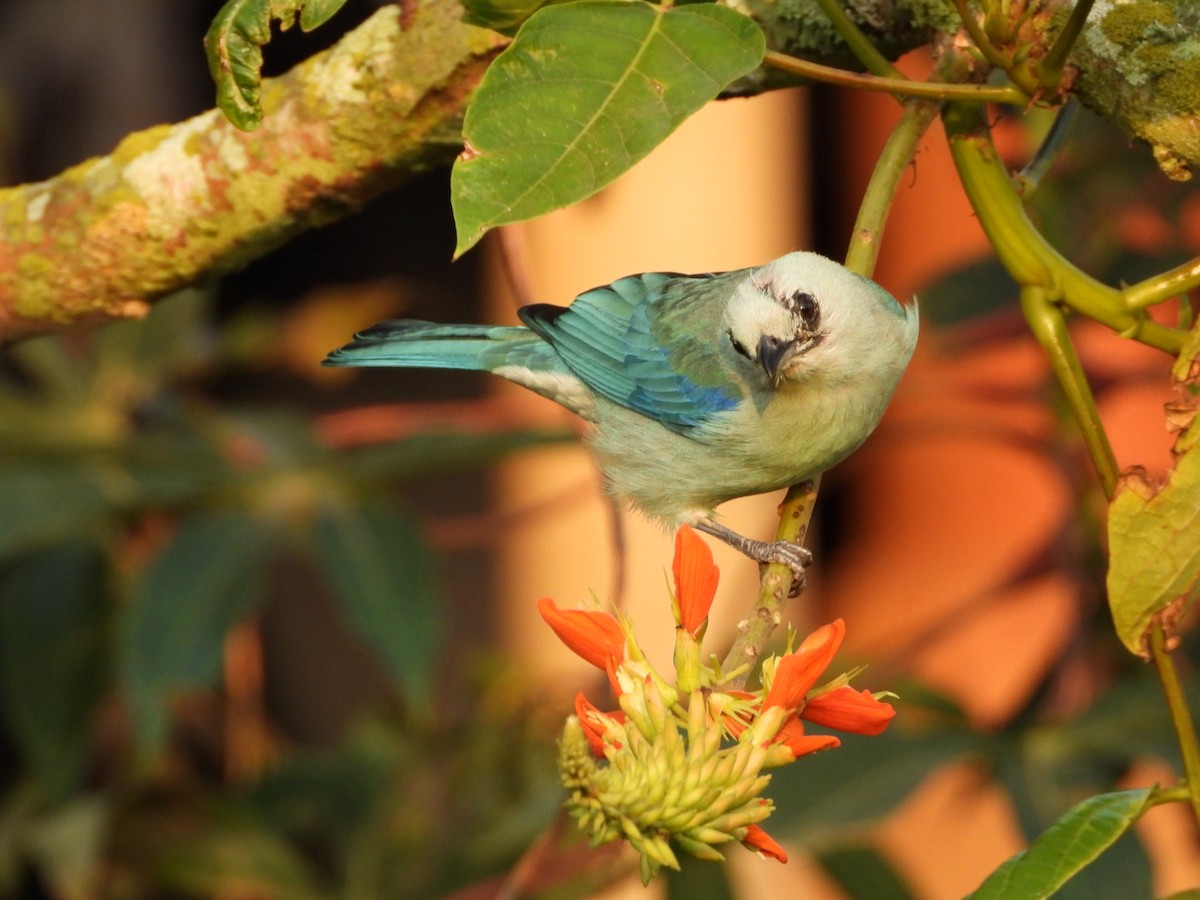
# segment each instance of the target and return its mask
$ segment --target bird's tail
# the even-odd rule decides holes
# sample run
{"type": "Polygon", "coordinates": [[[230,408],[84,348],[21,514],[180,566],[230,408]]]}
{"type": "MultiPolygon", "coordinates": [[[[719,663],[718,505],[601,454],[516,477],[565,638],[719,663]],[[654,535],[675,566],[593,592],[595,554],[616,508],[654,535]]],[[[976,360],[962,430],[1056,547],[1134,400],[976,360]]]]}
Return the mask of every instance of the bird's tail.
{"type": "Polygon", "coordinates": [[[446,325],[413,320],[393,320],[381,323],[355,335],[352,342],[330,353],[322,364],[328,366],[384,366],[481,370],[489,371],[504,365],[528,365],[549,350],[548,346],[529,329],[518,326],[446,325]]]}

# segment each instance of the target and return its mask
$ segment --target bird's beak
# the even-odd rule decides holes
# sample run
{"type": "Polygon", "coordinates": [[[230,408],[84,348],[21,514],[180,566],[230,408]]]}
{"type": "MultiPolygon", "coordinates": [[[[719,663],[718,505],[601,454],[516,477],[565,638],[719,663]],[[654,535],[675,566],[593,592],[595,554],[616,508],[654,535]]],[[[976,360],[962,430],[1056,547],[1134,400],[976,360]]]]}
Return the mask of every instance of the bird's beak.
{"type": "Polygon", "coordinates": [[[774,387],[778,388],[786,374],[789,363],[795,358],[821,343],[824,335],[818,332],[810,333],[805,332],[802,336],[788,340],[766,335],[761,338],[758,346],[759,361],[774,387]]]}
{"type": "Polygon", "coordinates": [[[758,346],[759,361],[774,387],[778,387],[782,380],[786,365],[797,353],[800,347],[796,340],[785,340],[769,335],[763,335],[758,346]]]}

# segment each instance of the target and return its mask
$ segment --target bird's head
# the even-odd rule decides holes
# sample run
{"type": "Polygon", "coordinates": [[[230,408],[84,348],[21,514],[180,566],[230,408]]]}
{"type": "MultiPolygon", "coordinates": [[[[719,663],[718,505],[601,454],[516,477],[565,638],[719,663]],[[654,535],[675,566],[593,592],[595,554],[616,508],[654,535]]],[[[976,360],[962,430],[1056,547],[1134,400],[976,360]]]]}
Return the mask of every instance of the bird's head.
{"type": "Polygon", "coordinates": [[[774,388],[818,374],[831,381],[863,375],[873,364],[906,366],[916,340],[916,309],[904,309],[879,285],[816,253],[793,252],[757,269],[750,270],[738,285],[724,311],[722,343],[727,356],[743,358],[737,365],[754,369],[774,388]]]}

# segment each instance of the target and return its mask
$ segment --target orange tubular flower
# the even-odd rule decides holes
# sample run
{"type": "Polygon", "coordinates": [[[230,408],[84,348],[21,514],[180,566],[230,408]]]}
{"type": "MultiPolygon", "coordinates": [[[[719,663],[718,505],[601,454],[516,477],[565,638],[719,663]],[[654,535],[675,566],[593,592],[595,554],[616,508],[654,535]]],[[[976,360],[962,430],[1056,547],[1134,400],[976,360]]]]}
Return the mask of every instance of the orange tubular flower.
{"type": "Polygon", "coordinates": [[[774,742],[785,746],[797,757],[839,747],[841,742],[838,737],[830,735],[807,735],[799,718],[794,717],[785,723],[776,736],[774,742]]]}
{"type": "MultiPolygon", "coordinates": [[[[603,712],[588,700],[583,693],[578,693],[575,702],[575,711],[584,735],[592,752],[597,758],[605,757],[605,747],[606,723],[610,721],[616,724],[622,724],[626,719],[625,713],[619,710],[609,713],[603,712]]],[[[613,744],[616,749],[621,749],[621,742],[615,740],[613,744]]]]}
{"type": "Polygon", "coordinates": [[[805,701],[805,696],[831,662],[844,639],[845,627],[843,620],[839,619],[812,632],[795,651],[782,657],[776,666],[773,679],[763,705],[764,710],[773,707],[795,710],[801,708],[805,701]]]}
{"type": "Polygon", "coordinates": [[[841,731],[866,735],[878,735],[886,729],[895,714],[895,709],[890,705],[878,700],[868,691],[859,692],[849,686],[843,686],[808,701],[801,714],[803,718],[820,725],[841,731]]]}
{"type": "Polygon", "coordinates": [[[765,858],[767,857],[775,859],[784,864],[789,860],[786,851],[776,842],[759,826],[752,824],[747,827],[746,833],[741,842],[744,846],[765,858]]]}
{"type": "Polygon", "coordinates": [[[625,634],[620,624],[612,615],[596,611],[560,609],[551,598],[542,598],[537,603],[537,609],[545,621],[568,648],[595,667],[608,672],[623,660],[625,655],[625,634]]]}
{"type": "Polygon", "coordinates": [[[673,570],[676,589],[675,603],[677,624],[693,636],[698,636],[706,621],[718,585],[719,571],[713,561],[711,550],[702,538],[689,526],[683,525],[676,531],[673,570]]]}

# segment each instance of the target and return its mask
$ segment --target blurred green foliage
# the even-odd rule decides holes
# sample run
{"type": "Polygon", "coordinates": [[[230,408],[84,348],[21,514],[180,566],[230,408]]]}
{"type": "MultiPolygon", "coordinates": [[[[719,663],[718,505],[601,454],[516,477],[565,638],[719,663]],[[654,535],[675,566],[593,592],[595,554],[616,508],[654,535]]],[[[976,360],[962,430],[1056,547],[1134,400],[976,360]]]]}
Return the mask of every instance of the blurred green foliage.
{"type": "Polygon", "coordinates": [[[457,674],[471,720],[437,702],[444,609],[419,527],[394,486],[425,474],[477,466],[510,451],[567,437],[560,432],[424,433],[387,444],[331,448],[306,412],[247,408],[214,399],[210,385],[238,364],[230,333],[210,325],[208,294],[195,290],[168,300],[142,322],[121,324],[89,335],[36,340],[12,349],[0,374],[0,719],[13,759],[0,802],[0,894],[7,896],[210,896],[232,891],[262,896],[422,896],[508,866],[551,816],[557,799],[549,725],[528,709],[532,693],[498,672],[457,674]],[[218,700],[202,717],[204,728],[226,729],[218,689],[231,628],[256,616],[268,601],[283,603],[274,575],[299,559],[318,575],[352,633],[373,653],[398,702],[336,747],[317,753],[288,750],[283,739],[268,739],[259,770],[230,777],[210,744],[199,750],[188,741],[188,697],[218,700]]]}

